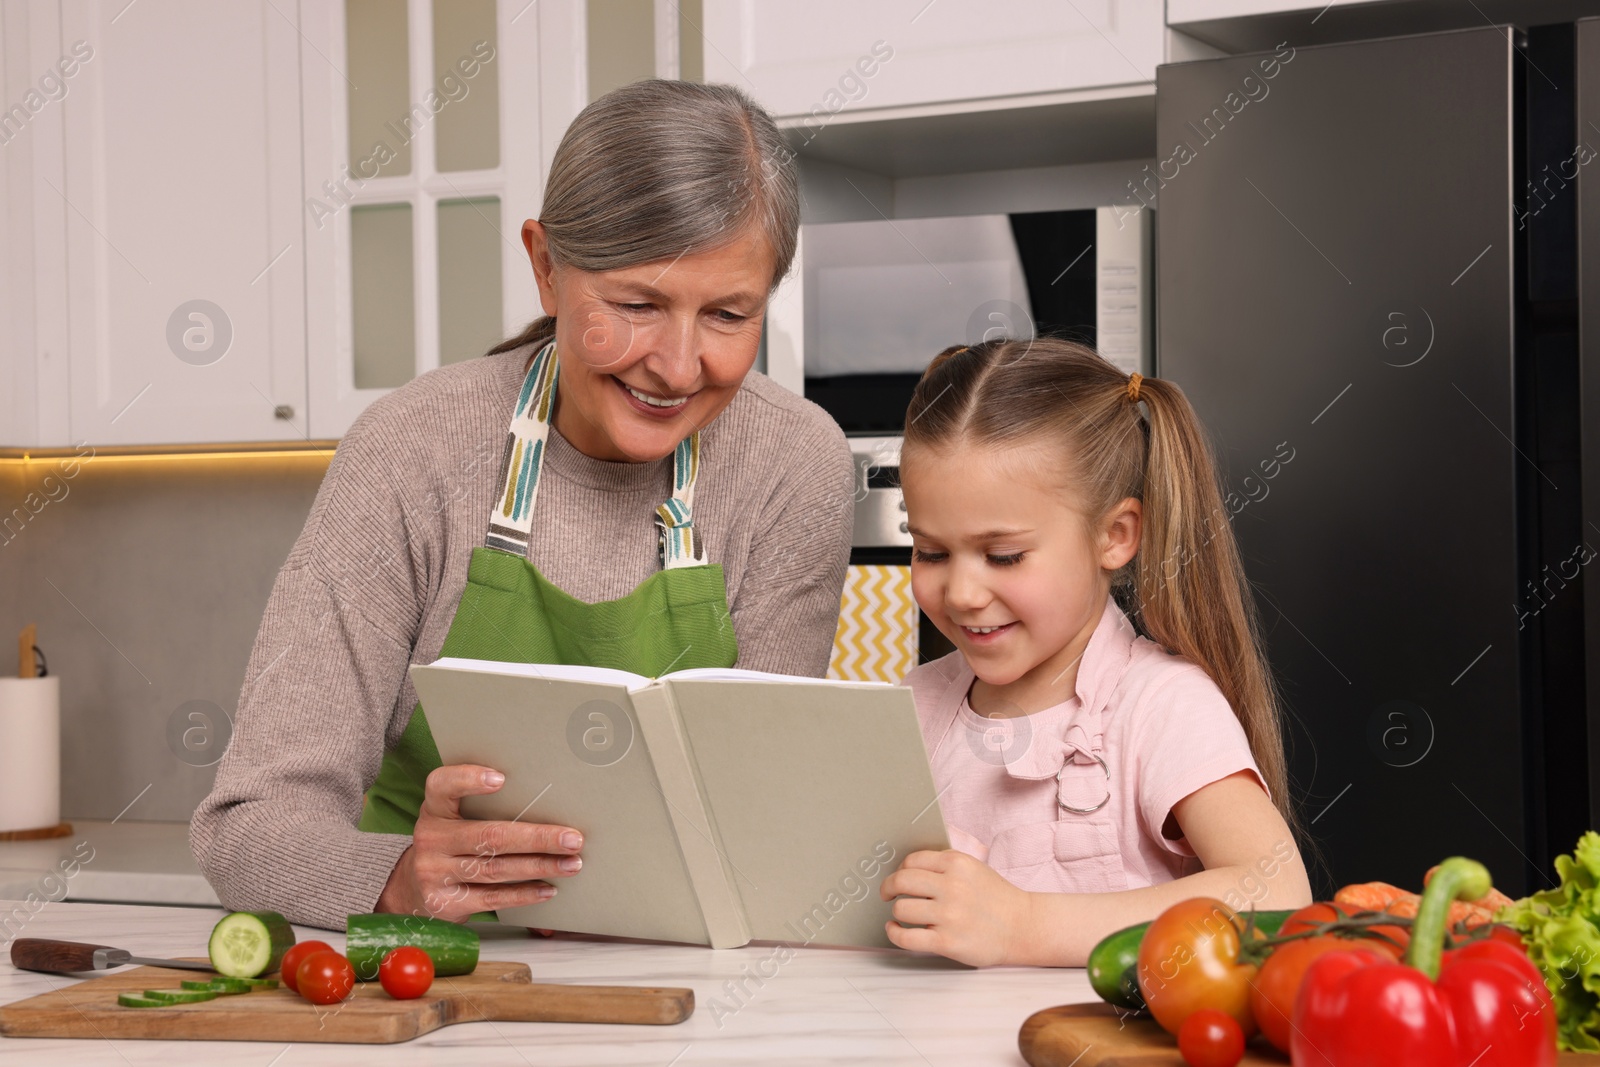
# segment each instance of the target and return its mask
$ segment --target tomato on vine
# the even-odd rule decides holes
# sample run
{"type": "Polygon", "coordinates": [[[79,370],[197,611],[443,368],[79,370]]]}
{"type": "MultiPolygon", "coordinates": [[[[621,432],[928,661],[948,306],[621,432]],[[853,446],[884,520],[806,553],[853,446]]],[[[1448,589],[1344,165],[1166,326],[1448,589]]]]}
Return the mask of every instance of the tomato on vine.
{"type": "Polygon", "coordinates": [[[1278,946],[1262,966],[1252,988],[1250,1002],[1253,1016],[1266,1039],[1281,1051],[1289,1052],[1295,998],[1307,969],[1317,959],[1332,952],[1372,949],[1399,959],[1399,950],[1381,940],[1323,935],[1288,942],[1278,946]]]}
{"type": "Polygon", "coordinates": [[[1251,986],[1258,972],[1258,961],[1248,949],[1241,960],[1241,950],[1247,936],[1252,942],[1260,938],[1260,932],[1217,899],[1195,898],[1174,904],[1152,922],[1141,943],[1138,955],[1138,984],[1153,1018],[1168,1032],[1177,1034],[1185,1021],[1198,1010],[1213,1009],[1233,1018],[1246,1038],[1258,1029],[1250,1006],[1251,986]]]}

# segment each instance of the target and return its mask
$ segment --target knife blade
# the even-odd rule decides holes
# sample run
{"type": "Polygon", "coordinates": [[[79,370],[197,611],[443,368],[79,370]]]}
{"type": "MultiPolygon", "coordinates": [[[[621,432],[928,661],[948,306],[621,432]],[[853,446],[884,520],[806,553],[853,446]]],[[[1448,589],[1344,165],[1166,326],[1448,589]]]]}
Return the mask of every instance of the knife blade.
{"type": "Polygon", "coordinates": [[[11,943],[10,962],[19,969],[45,973],[67,974],[106,969],[133,964],[210,972],[214,973],[216,968],[205,962],[136,956],[124,949],[93,944],[37,938],[17,938],[11,943]]]}

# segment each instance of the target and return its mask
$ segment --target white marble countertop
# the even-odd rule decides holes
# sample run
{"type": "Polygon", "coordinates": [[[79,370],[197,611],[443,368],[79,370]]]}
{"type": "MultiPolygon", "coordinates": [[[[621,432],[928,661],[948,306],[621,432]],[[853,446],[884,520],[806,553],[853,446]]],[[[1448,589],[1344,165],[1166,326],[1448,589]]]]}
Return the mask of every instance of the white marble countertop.
{"type": "MultiPolygon", "coordinates": [[[[747,980],[748,994],[730,995],[728,985],[775,952],[769,945],[724,950],[611,941],[562,934],[550,939],[530,937],[518,928],[484,927],[482,958],[526,962],[536,982],[684,986],[695,990],[695,1016],[677,1026],[522,1023],[473,1023],[445,1027],[407,1043],[387,1046],[119,1040],[0,1039],[0,1066],[29,1063],[143,1065],[201,1063],[229,1067],[305,1067],[341,1063],[383,1064],[565,1065],[830,1064],[921,1065],[925,1067],[1018,1067],[1017,1030],[1030,1014],[1045,1007],[1094,999],[1084,971],[1020,968],[971,969],[940,958],[888,952],[801,948],[758,987],[747,980]]],[[[46,904],[4,934],[106,943],[156,957],[203,955],[210,928],[224,912],[216,909],[65,903],[46,904]]],[[[74,979],[19,971],[0,961],[0,1004],[42,993],[74,979]]],[[[342,949],[343,936],[297,927],[299,937],[323,939],[342,949]]],[[[12,903],[0,903],[0,917],[14,913],[12,903]]]]}
{"type": "Polygon", "coordinates": [[[26,899],[30,892],[47,899],[62,900],[58,885],[64,883],[66,900],[127,903],[218,906],[219,900],[195,864],[189,848],[187,823],[143,822],[121,819],[109,821],[74,820],[72,835],[48,840],[0,842],[0,898],[26,899]],[[76,865],[76,873],[63,880],[58,876],[76,865]],[[54,871],[59,881],[43,881],[54,871]]]}

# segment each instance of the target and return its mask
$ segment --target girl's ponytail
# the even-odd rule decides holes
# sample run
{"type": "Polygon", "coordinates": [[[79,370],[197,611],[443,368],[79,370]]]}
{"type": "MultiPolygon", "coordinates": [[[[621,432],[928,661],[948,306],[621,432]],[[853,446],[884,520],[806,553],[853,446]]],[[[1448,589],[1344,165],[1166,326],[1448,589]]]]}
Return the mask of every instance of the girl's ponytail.
{"type": "Polygon", "coordinates": [[[1293,827],[1276,689],[1262,650],[1255,606],[1222,497],[1212,451],[1197,417],[1179,387],[1162,379],[1143,379],[1130,387],[1136,402],[1142,401],[1148,410],[1149,444],[1144,474],[1143,521],[1140,551],[1133,564],[1141,624],[1150,638],[1204,668],[1234,708],[1277,806],[1293,827]]]}

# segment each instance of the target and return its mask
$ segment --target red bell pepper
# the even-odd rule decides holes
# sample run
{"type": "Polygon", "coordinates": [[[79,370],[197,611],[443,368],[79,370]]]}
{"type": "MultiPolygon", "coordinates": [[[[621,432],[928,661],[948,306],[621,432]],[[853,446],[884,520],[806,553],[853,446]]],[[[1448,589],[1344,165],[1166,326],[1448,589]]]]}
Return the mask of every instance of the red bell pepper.
{"type": "Polygon", "coordinates": [[[1491,887],[1488,871],[1477,861],[1456,857],[1443,862],[1423,893],[1403,963],[1369,949],[1332,953],[1315,960],[1306,973],[1294,1004],[1291,1055],[1295,1067],[1552,1067],[1557,1060],[1556,1017],[1552,1000],[1539,971],[1522,951],[1502,940],[1484,939],[1440,955],[1450,901],[1481,898],[1491,887]]]}

